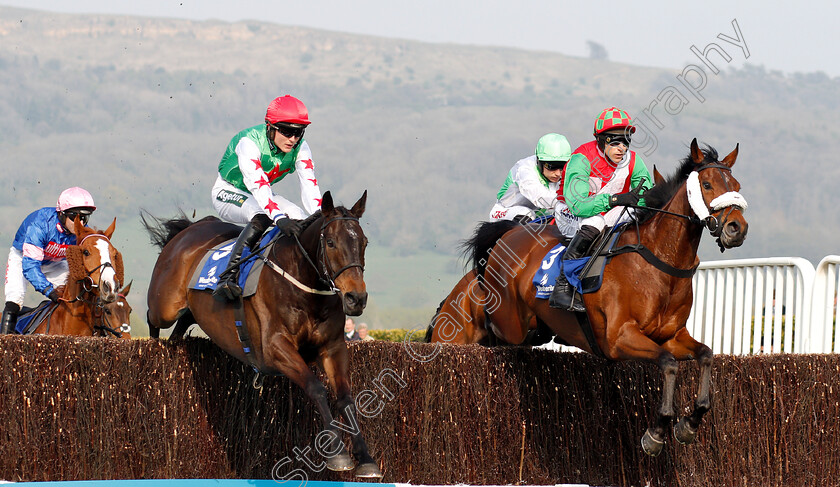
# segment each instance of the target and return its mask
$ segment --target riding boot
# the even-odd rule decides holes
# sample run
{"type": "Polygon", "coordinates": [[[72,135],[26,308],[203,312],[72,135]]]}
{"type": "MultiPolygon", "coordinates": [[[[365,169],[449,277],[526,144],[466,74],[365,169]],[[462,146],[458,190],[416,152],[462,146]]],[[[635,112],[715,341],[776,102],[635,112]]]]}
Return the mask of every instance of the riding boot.
{"type": "Polygon", "coordinates": [[[13,302],[6,302],[5,308],[2,315],[2,321],[0,321],[0,335],[9,334],[14,333],[15,326],[17,321],[17,317],[20,310],[20,306],[13,302]]]}
{"type": "Polygon", "coordinates": [[[248,223],[240,234],[233,246],[229,262],[227,268],[220,274],[216,289],[213,293],[214,298],[220,301],[232,301],[238,299],[242,294],[242,289],[238,284],[241,256],[246,245],[252,251],[264,232],[272,222],[266,215],[262,214],[256,216],[248,223]]]}
{"type": "MultiPolygon", "coordinates": [[[[586,312],[580,295],[576,295],[576,290],[568,281],[563,271],[561,270],[549,300],[550,307],[554,308],[565,309],[576,312],[586,312]]],[[[579,230],[569,244],[562,259],[564,261],[578,259],[585,256],[589,248],[595,239],[600,233],[598,229],[589,225],[584,225],[579,230]]]]}

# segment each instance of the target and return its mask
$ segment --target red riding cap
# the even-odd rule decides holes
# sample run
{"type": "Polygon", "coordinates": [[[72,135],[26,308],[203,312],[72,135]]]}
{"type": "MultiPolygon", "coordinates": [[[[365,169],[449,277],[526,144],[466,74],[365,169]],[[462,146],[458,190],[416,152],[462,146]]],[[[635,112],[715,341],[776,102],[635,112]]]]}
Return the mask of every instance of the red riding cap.
{"type": "Polygon", "coordinates": [[[311,123],[308,117],[308,111],[305,105],[298,99],[290,95],[286,95],[274,99],[270,104],[267,109],[265,120],[268,123],[273,124],[281,122],[304,125],[308,125],[311,123]]]}
{"type": "Polygon", "coordinates": [[[610,107],[602,111],[595,121],[594,132],[594,136],[610,130],[623,129],[631,134],[635,132],[635,128],[632,124],[632,120],[628,113],[615,107],[610,107]]]}

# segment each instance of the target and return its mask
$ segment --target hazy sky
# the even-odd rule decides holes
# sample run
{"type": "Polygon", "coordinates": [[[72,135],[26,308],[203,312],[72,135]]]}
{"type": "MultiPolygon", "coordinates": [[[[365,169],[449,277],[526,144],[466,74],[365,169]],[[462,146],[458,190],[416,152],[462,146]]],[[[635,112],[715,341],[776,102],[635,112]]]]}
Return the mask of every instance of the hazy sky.
{"type": "Polygon", "coordinates": [[[332,30],[434,42],[520,47],[531,50],[549,50],[577,56],[588,56],[587,39],[605,46],[611,60],[638,65],[682,69],[688,64],[698,62],[690,50],[692,44],[702,51],[711,42],[721,43],[718,34],[737,36],[731,21],[736,20],[750,55],[749,60],[740,52],[734,50],[729,66],[740,66],[745,62],[787,72],[823,71],[831,76],[840,76],[840,63],[834,46],[839,42],[837,5],[828,0],[774,4],[760,0],[688,2],[638,0],[630,2],[569,2],[550,0],[503,1],[499,0],[301,0],[295,1],[209,0],[0,0],[0,4],[50,11],[80,13],[104,13],[183,18],[196,20],[215,19],[234,21],[249,19],[332,30]]]}

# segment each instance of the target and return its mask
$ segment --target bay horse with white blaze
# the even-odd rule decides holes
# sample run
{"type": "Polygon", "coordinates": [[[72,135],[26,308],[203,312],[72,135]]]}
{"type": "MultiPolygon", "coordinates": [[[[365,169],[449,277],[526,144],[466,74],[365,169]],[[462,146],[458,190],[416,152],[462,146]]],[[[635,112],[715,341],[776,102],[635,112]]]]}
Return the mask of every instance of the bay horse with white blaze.
{"type": "Polygon", "coordinates": [[[662,451],[666,435],[676,417],[673,400],[679,361],[696,359],[700,370],[700,382],[693,412],[679,420],[672,430],[680,443],[693,443],[703,416],[711,407],[710,385],[713,356],[711,349],[690,336],[685,326],[693,303],[692,276],[699,262],[697,251],[704,227],[708,227],[722,249],[740,246],[746,237],[748,226],[743,214],[747,204],[739,192],[741,184],[730,174],[738,153],[737,147],[720,162],[716,151],[710,147],[701,150],[694,138],[688,155],[671,178],[657,184],[643,195],[647,208],[637,208],[637,224],[625,226],[603,274],[603,283],[597,291],[583,295],[590,328],[571,312],[549,307],[548,300],[536,299],[536,291],[531,281],[547,252],[562,240],[555,226],[538,228],[487,223],[478,228],[485,238],[473,241],[475,265],[483,279],[483,287],[496,305],[486,307],[489,328],[501,339],[512,344],[522,343],[534,318],[548,325],[563,342],[612,360],[647,360],[657,363],[664,376],[663,392],[655,423],[642,437],[642,447],[647,454],[656,455],[662,451]]]}
{"type": "MultiPolygon", "coordinates": [[[[330,191],[323,195],[321,210],[304,220],[300,238],[280,237],[263,250],[266,265],[260,274],[256,294],[233,303],[223,303],[214,299],[210,291],[189,289],[190,280],[202,258],[208,251],[239,235],[242,228],[210,216],[194,223],[185,218],[158,221],[155,225],[143,220],[155,243],[162,248],[153,271],[148,291],[148,320],[151,337],[157,338],[161,329],[177,324],[171,336],[180,338],[191,324],[196,323],[223,350],[264,374],[286,376],[303,389],[318,408],[325,431],[332,433],[332,439],[325,451],[336,453],[327,459],[327,468],[336,471],[352,470],[354,465],[342,442],[329,407],[327,390],[309,367],[316,362],[325,372],[336,393],[338,410],[351,426],[358,425],[349,377],[348,349],[343,335],[345,315],[359,316],[366,305],[367,295],[363,274],[367,241],[359,221],[365,209],[367,192],[349,209],[334,205],[330,191]]],[[[352,434],[353,453],[359,464],[354,474],[358,477],[381,477],[381,471],[370,455],[360,430],[356,428],[352,434]]]]}

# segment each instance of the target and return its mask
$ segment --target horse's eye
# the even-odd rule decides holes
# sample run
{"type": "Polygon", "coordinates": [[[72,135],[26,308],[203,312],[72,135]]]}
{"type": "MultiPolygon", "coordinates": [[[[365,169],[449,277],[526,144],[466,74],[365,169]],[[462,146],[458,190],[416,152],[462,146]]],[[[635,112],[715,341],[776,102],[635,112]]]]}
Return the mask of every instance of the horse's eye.
{"type": "Polygon", "coordinates": [[[83,250],[83,255],[85,256],[89,256],[91,255],[89,251],[86,249],[83,250]]]}
{"type": "Polygon", "coordinates": [[[333,240],[328,238],[327,240],[326,238],[326,243],[329,248],[334,248],[335,246],[334,242],[333,240]]]}
{"type": "Polygon", "coordinates": [[[703,182],[703,188],[707,190],[711,189],[712,187],[710,183],[708,182],[703,182]]]}

